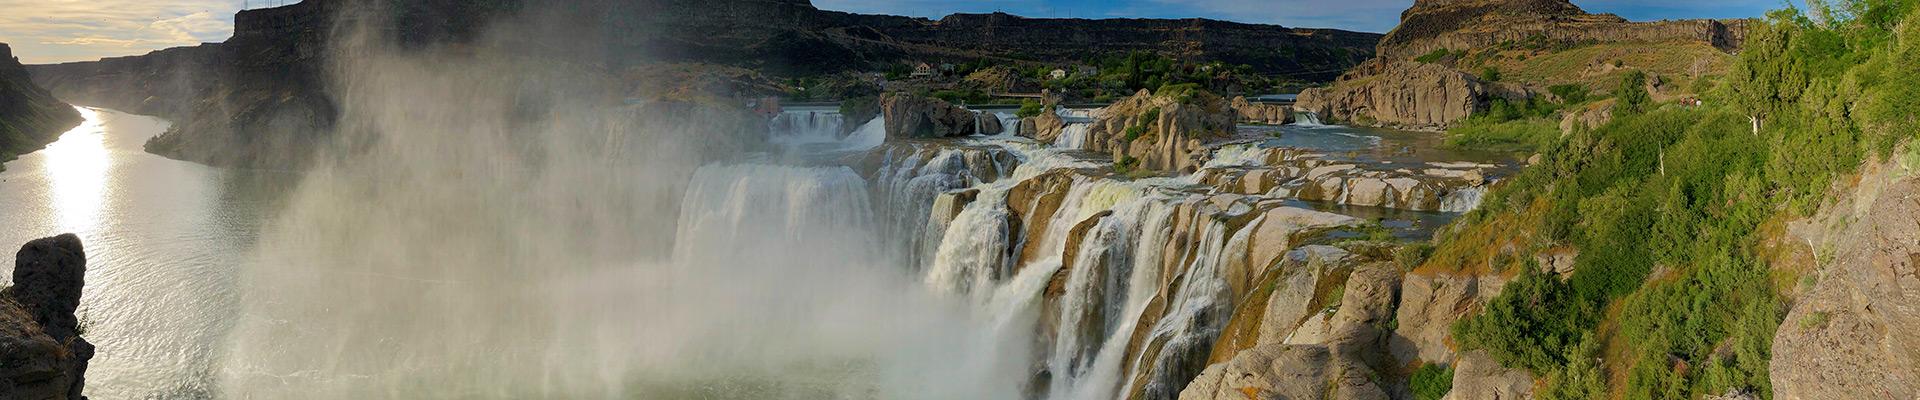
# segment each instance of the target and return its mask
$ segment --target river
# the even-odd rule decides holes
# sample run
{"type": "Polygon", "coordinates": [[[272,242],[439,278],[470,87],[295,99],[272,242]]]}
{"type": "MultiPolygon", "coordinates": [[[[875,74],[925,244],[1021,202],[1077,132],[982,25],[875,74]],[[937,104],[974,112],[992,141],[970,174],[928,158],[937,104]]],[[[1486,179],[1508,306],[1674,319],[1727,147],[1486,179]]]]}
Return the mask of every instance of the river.
{"type": "MultiPolygon", "coordinates": [[[[99,349],[88,370],[87,394],[100,400],[175,395],[193,398],[208,391],[221,336],[228,330],[238,309],[234,281],[275,199],[289,186],[287,174],[219,169],[144,153],[142,143],[168,128],[164,120],[103,109],[81,107],[85,121],[46,148],[7,163],[0,177],[0,242],[12,246],[59,233],[76,233],[85,242],[90,262],[79,314],[85,334],[99,349]]],[[[0,258],[4,265],[13,266],[14,253],[8,249],[0,258]]]]}

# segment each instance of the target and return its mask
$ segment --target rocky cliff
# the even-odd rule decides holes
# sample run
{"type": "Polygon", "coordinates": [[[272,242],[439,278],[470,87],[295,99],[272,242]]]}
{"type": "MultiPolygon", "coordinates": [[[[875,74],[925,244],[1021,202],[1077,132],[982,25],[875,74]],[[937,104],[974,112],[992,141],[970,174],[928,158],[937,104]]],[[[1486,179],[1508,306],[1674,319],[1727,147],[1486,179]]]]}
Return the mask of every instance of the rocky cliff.
{"type": "Polygon", "coordinates": [[[1914,398],[1920,395],[1920,334],[1920,311],[1913,306],[1920,303],[1920,228],[1910,218],[1920,213],[1920,177],[1915,176],[1920,159],[1903,162],[1884,162],[1865,167],[1857,187],[1811,218],[1792,224],[1791,235],[1813,249],[1823,249],[1825,261],[1811,272],[1774,337],[1770,373],[1775,399],[1815,399],[1914,398]]]}
{"type": "Polygon", "coordinates": [[[94,352],[94,346],[81,337],[87,327],[75,314],[80,302],[86,269],[86,258],[80,241],[74,234],[30,241],[17,253],[10,287],[0,291],[0,399],[81,399],[85,372],[94,352]]]}
{"type": "Polygon", "coordinates": [[[1303,90],[1298,106],[1329,120],[1366,125],[1439,130],[1488,108],[1493,99],[1519,101],[1546,93],[1549,85],[1577,83],[1589,89],[1608,89],[1625,71],[1642,71],[1650,75],[1695,80],[1724,69],[1730,54],[1745,42],[1746,20],[1700,20],[1633,22],[1609,14],[1590,14],[1566,0],[1419,0],[1403,14],[1401,24],[1383,38],[1376,50],[1376,58],[1354,68],[1329,87],[1303,90]]]}
{"type": "Polygon", "coordinates": [[[35,84],[11,52],[10,46],[0,42],[0,162],[10,160],[16,155],[34,151],[56,140],[58,136],[81,121],[80,114],[69,105],[55,99],[51,93],[35,84]]]}

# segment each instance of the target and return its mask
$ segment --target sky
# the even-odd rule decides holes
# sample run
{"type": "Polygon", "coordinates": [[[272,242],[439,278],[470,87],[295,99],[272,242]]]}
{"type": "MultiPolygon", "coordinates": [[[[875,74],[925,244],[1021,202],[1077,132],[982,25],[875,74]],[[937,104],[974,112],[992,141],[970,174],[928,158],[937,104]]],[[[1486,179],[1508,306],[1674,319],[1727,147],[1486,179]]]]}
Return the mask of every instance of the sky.
{"type": "MultiPolygon", "coordinates": [[[[232,14],[246,5],[255,8],[293,0],[0,0],[0,42],[11,44],[17,57],[29,64],[95,60],[104,57],[136,55],[159,49],[225,40],[231,34],[232,14]]],[[[1401,12],[1412,4],[1412,0],[812,0],[817,7],[831,10],[916,16],[934,18],[953,13],[1002,11],[1032,17],[1115,18],[1119,17],[1170,18],[1199,17],[1295,27],[1333,28],[1384,33],[1396,24],[1401,12]]],[[[1666,19],[1759,17],[1770,9],[1781,8],[1786,0],[1573,0],[1589,12],[1614,13],[1636,21],[1666,19]]]]}

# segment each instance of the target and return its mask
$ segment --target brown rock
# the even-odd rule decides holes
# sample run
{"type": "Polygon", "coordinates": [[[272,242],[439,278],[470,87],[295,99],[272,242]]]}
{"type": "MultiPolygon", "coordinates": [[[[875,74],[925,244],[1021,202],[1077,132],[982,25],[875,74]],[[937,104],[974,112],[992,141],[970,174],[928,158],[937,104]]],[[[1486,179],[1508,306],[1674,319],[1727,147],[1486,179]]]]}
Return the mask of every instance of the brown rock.
{"type": "Polygon", "coordinates": [[[961,137],[975,134],[979,123],[974,112],[939,99],[903,93],[888,93],[882,95],[879,100],[886,127],[886,132],[888,140],[907,139],[961,137]]]}

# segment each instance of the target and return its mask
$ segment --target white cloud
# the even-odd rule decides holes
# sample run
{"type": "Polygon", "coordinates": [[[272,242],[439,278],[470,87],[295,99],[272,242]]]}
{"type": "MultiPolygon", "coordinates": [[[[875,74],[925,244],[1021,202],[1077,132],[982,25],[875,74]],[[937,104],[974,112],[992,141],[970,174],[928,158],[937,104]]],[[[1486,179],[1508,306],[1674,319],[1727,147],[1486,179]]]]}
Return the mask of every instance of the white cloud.
{"type": "Polygon", "coordinates": [[[135,55],[158,49],[224,40],[231,32],[231,15],[241,6],[238,0],[0,0],[0,37],[0,41],[11,44],[16,56],[26,63],[81,61],[113,56],[135,55]]]}

